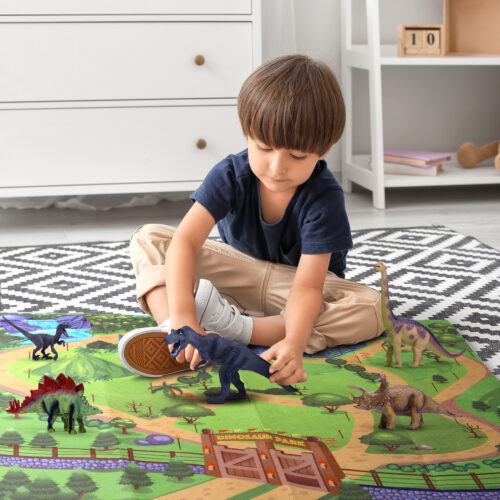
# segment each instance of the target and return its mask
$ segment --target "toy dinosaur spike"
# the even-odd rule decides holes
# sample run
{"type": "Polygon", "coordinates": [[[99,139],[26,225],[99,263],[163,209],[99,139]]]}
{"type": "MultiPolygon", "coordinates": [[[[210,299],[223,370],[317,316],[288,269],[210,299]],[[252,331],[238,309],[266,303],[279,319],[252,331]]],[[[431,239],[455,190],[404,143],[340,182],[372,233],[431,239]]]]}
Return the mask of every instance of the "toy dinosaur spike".
{"type": "Polygon", "coordinates": [[[21,406],[19,400],[14,400],[9,402],[9,409],[6,409],[6,412],[13,414],[18,414],[20,411],[21,406]]]}
{"type": "Polygon", "coordinates": [[[449,358],[456,358],[463,354],[467,350],[465,349],[458,353],[451,353],[444,348],[430,330],[422,324],[415,320],[394,315],[392,309],[389,296],[389,291],[386,267],[380,260],[375,265],[375,269],[381,272],[381,308],[382,318],[389,345],[386,352],[386,359],[385,366],[392,366],[394,356],[396,362],[393,366],[398,367],[402,367],[401,352],[401,348],[402,344],[409,345],[412,347],[413,355],[413,361],[408,366],[415,367],[424,364],[422,353],[424,349],[430,350],[436,354],[449,358]]]}
{"type": "Polygon", "coordinates": [[[26,413],[46,413],[48,416],[48,432],[54,432],[53,424],[58,415],[64,421],[64,428],[71,434],[77,433],[74,427],[74,419],[76,419],[79,425],[79,432],[86,432],[83,420],[85,416],[102,413],[100,409],[89,404],[83,393],[83,384],[76,385],[72,378],[60,373],[56,379],[46,376],[38,385],[38,389],[30,391],[30,395],[25,397],[21,405],[17,400],[9,402],[10,408],[5,411],[13,414],[26,413]]]}

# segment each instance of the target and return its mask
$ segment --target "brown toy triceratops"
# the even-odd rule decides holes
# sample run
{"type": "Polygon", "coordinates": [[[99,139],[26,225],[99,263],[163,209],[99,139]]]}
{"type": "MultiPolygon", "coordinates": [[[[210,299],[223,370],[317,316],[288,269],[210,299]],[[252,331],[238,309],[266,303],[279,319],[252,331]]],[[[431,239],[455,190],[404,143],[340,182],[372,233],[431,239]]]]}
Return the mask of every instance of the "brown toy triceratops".
{"type": "Polygon", "coordinates": [[[396,417],[400,415],[412,417],[408,428],[411,430],[417,429],[423,425],[423,413],[432,413],[455,417],[459,416],[451,413],[442,406],[420,390],[408,386],[400,385],[389,387],[386,377],[382,373],[380,387],[374,392],[370,393],[359,387],[350,385],[347,387],[362,391],[362,396],[353,396],[353,403],[358,409],[381,411],[381,416],[379,427],[390,430],[394,430],[396,423],[396,417]]]}

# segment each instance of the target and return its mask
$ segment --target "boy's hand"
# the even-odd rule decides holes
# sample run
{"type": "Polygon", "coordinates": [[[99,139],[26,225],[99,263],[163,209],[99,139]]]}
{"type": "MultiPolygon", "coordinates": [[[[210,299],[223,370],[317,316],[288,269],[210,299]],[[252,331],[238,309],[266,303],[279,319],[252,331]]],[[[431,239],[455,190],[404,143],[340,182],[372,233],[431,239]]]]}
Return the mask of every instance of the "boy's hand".
{"type": "Polygon", "coordinates": [[[298,382],[303,382],[307,380],[307,374],[303,368],[302,359],[302,350],[297,346],[286,339],[282,339],[260,355],[263,359],[269,362],[276,360],[271,366],[269,370],[272,375],[269,381],[275,382],[281,385],[291,385],[298,382]]]}
{"type": "MultiPolygon", "coordinates": [[[[190,363],[190,369],[194,370],[198,364],[202,361],[202,359],[197,349],[194,349],[192,345],[188,343],[187,347],[180,352],[175,359],[178,363],[182,363],[186,361],[190,363]]],[[[206,332],[198,325],[190,325],[186,322],[179,321],[178,324],[188,325],[194,330],[203,335],[206,335],[206,332]]],[[[174,348],[174,344],[169,344],[168,347],[170,352],[172,352],[174,348]]]]}
{"type": "MultiPolygon", "coordinates": [[[[190,362],[190,370],[194,370],[198,364],[202,361],[202,359],[197,349],[194,349],[192,345],[188,344],[186,348],[180,352],[176,358],[175,358],[178,363],[182,363],[185,361],[190,362]]],[[[170,345],[169,347],[170,351],[172,350],[170,345]]],[[[172,347],[173,349],[173,344],[172,347]]]]}

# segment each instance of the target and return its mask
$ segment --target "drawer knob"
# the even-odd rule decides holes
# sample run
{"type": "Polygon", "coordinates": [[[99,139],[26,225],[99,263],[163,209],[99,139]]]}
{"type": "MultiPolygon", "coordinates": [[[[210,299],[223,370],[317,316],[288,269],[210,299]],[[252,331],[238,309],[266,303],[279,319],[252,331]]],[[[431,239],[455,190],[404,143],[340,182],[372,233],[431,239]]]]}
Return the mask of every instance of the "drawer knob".
{"type": "Polygon", "coordinates": [[[194,59],[195,64],[199,66],[203,65],[205,63],[205,59],[204,56],[199,54],[200,55],[196,55],[194,59]]]}
{"type": "Polygon", "coordinates": [[[205,139],[202,138],[198,140],[196,144],[197,148],[201,150],[205,149],[207,145],[207,143],[205,139]]]}

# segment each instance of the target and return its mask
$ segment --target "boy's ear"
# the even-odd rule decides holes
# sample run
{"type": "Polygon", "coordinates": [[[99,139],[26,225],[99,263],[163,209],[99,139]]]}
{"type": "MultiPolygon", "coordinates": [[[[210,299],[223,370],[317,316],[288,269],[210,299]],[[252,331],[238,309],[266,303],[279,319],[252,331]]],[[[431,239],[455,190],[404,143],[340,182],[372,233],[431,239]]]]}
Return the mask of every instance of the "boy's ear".
{"type": "Polygon", "coordinates": [[[329,148],[323,155],[321,155],[319,159],[322,160],[324,160],[331,150],[333,148],[329,148]]]}

